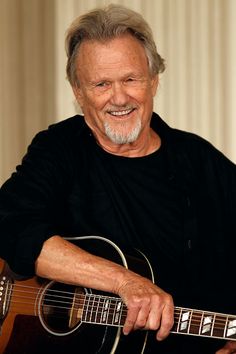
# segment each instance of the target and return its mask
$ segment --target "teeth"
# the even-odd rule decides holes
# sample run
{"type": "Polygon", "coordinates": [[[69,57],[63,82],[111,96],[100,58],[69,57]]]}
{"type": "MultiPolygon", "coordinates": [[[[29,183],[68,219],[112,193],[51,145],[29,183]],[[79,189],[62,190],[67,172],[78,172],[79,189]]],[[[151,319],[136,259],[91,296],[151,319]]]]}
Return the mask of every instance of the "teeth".
{"type": "Polygon", "coordinates": [[[114,111],[109,113],[113,115],[116,116],[120,116],[128,114],[133,110],[131,109],[123,111],[114,111]]]}

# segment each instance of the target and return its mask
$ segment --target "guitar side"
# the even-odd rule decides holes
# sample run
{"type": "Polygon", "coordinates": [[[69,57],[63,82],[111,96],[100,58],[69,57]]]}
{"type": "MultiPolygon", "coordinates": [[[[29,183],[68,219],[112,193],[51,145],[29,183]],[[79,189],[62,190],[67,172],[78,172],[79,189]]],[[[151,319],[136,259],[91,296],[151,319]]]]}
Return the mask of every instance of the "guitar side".
{"type": "MultiPolygon", "coordinates": [[[[35,315],[34,312],[34,308],[31,306],[27,306],[27,304],[21,302],[21,298],[15,294],[15,300],[17,304],[18,305],[10,303],[9,306],[8,312],[2,323],[0,337],[0,354],[4,353],[4,351],[7,345],[11,335],[15,319],[18,314],[27,315],[35,315]]],[[[22,286],[39,288],[40,286],[39,281],[37,277],[35,277],[30,279],[19,281],[22,286]]],[[[0,259],[0,274],[1,274],[6,271],[5,270],[5,264],[4,260],[0,259]]]]}

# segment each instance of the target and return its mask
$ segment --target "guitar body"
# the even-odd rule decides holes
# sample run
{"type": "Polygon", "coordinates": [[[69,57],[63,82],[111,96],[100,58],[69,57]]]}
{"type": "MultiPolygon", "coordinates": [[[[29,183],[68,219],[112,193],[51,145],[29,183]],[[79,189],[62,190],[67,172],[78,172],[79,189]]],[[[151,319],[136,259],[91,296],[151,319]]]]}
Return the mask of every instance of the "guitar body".
{"type": "MultiPolygon", "coordinates": [[[[51,281],[46,283],[41,279],[35,278],[27,281],[17,281],[12,288],[11,299],[7,315],[3,323],[2,335],[0,339],[0,354],[41,354],[44,350],[60,353],[74,354],[76,348],[76,353],[87,354],[123,354],[129,352],[133,354],[144,354],[147,338],[147,331],[135,331],[127,336],[123,336],[121,326],[105,325],[111,320],[107,314],[106,307],[111,306],[105,299],[112,296],[111,304],[117,301],[117,309],[122,301],[113,294],[103,293],[77,286],[63,284],[51,281]],[[102,307],[103,315],[98,311],[94,316],[86,307],[91,305],[93,310],[98,295],[99,303],[98,309],[102,307]],[[19,307],[22,302],[22,288],[30,292],[23,304],[19,307]],[[99,324],[94,324],[94,320],[98,320],[99,324]],[[30,301],[33,296],[34,302],[30,301]],[[19,292],[18,283],[20,288],[19,292]]],[[[90,252],[124,266],[152,280],[153,275],[150,265],[144,256],[137,251],[127,256],[110,240],[95,235],[75,238],[65,238],[90,252]]],[[[115,322],[115,316],[120,315],[117,310],[111,321],[115,322]]]]}
{"type": "MultiPolygon", "coordinates": [[[[0,275],[0,320],[2,324],[2,334],[0,338],[0,354],[41,354],[45,352],[50,352],[60,354],[123,354],[127,353],[138,354],[145,354],[148,331],[135,331],[126,336],[122,335],[122,329],[127,313],[127,308],[120,298],[108,293],[104,293],[87,288],[50,281],[36,277],[26,281],[13,281],[6,263],[0,275]]],[[[222,339],[236,341],[236,316],[232,314],[225,314],[180,307],[174,307],[174,323],[171,332],[180,334],[222,339]]],[[[117,245],[105,238],[94,236],[86,236],[75,238],[65,238],[80,247],[98,256],[106,258],[154,281],[152,269],[146,257],[140,252],[135,250],[128,254],[124,254],[117,245]]]]}
{"type": "MultiPolygon", "coordinates": [[[[32,317],[31,324],[33,321],[36,325],[40,320],[32,314],[32,310],[25,306],[25,303],[22,303],[20,299],[16,307],[14,304],[12,312],[9,308],[9,312],[4,320],[2,327],[1,325],[0,346],[0,354],[5,353],[4,351],[11,338],[11,345],[14,344],[15,348],[14,350],[10,350],[8,353],[14,354],[15,353],[17,354],[20,349],[19,343],[22,343],[22,335],[20,341],[15,341],[16,333],[22,333],[23,331],[23,336],[25,336],[24,332],[28,333],[28,328],[26,331],[22,328],[26,328],[29,319],[32,317]],[[12,335],[13,331],[14,327],[14,335],[12,335]]],[[[29,286],[38,288],[40,285],[36,278],[29,279],[25,281],[21,281],[21,285],[29,286]]],[[[31,326],[31,330],[33,329],[31,326]]],[[[36,334],[36,327],[35,332],[36,334]]]]}

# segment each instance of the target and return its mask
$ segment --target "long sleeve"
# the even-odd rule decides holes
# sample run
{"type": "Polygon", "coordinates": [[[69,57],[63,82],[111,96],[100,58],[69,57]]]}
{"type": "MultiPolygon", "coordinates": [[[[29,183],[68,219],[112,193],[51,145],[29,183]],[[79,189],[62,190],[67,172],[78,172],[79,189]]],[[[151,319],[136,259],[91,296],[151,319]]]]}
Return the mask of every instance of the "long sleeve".
{"type": "Polygon", "coordinates": [[[0,191],[0,235],[1,241],[0,256],[7,261],[12,270],[19,274],[30,276],[34,274],[35,261],[40,252],[44,241],[53,235],[57,234],[57,208],[65,190],[69,184],[70,172],[72,168],[72,164],[69,157],[68,148],[69,141],[68,132],[62,135],[63,129],[49,129],[36,135],[29,147],[27,152],[22,161],[21,165],[17,166],[16,171],[12,174],[11,178],[4,183],[0,191]]]}

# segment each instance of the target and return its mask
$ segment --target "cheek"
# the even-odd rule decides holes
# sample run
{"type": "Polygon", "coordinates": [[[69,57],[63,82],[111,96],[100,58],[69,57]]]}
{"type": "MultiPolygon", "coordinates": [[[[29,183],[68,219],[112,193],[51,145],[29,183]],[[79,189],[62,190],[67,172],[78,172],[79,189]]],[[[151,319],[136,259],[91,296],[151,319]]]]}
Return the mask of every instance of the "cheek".
{"type": "Polygon", "coordinates": [[[88,107],[88,109],[92,110],[96,110],[98,111],[104,109],[105,106],[107,102],[106,98],[95,94],[91,94],[86,96],[86,100],[84,100],[84,104],[88,107]]]}
{"type": "Polygon", "coordinates": [[[152,92],[151,88],[149,84],[145,84],[140,87],[133,87],[129,92],[129,96],[137,100],[137,101],[144,102],[148,100],[151,95],[152,97],[152,92]]]}
{"type": "Polygon", "coordinates": [[[85,101],[84,102],[83,112],[86,117],[87,115],[87,119],[92,120],[93,122],[102,120],[103,112],[104,112],[104,108],[103,106],[98,100],[89,98],[85,101]]]}
{"type": "Polygon", "coordinates": [[[132,97],[136,100],[136,102],[139,104],[143,106],[144,106],[149,103],[152,99],[152,96],[150,91],[148,90],[140,90],[140,91],[135,93],[137,94],[132,97]]]}

